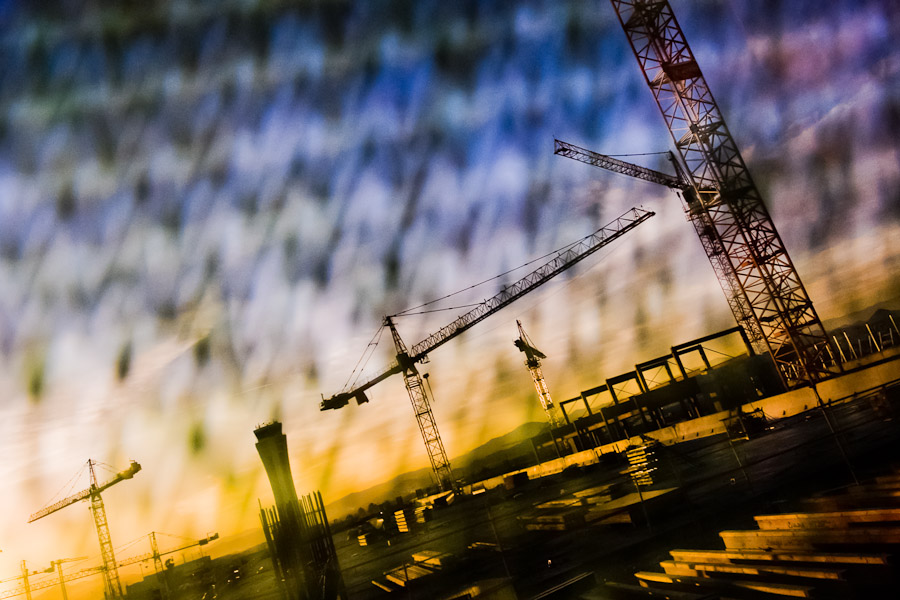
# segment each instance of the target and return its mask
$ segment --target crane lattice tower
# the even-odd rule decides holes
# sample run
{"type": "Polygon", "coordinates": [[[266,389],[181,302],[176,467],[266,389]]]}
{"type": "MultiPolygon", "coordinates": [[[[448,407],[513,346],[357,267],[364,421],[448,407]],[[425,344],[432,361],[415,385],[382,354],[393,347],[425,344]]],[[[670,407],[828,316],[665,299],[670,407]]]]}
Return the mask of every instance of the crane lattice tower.
{"type": "Polygon", "coordinates": [[[541,406],[545,413],[551,426],[557,428],[560,424],[554,413],[554,404],[541,368],[541,360],[547,357],[533,345],[525,332],[520,320],[516,320],[519,333],[519,337],[513,344],[526,355],[525,365],[531,375],[541,406]]]}
{"type": "Polygon", "coordinates": [[[790,389],[814,383],[829,374],[830,359],[826,333],[745,164],[667,0],[610,0],[673,139],[694,193],[685,195],[689,215],[701,238],[739,324],[744,326],[757,349],[770,352],[785,386],[790,389]]]}
{"type": "Polygon", "coordinates": [[[443,444],[429,400],[425,390],[423,378],[415,366],[415,362],[409,359],[409,355],[406,347],[397,330],[391,317],[386,317],[385,324],[391,332],[405,384],[429,458],[433,473],[438,484],[442,491],[447,491],[455,488],[456,484],[452,472],[448,455],[443,444]]]}

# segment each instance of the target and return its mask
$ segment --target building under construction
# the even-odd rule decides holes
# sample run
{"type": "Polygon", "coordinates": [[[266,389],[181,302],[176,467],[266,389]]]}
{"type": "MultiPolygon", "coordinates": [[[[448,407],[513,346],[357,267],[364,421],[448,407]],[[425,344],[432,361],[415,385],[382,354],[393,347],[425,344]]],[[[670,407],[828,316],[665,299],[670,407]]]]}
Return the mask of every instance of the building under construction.
{"type": "Polygon", "coordinates": [[[278,421],[257,428],[254,432],[258,440],[256,446],[268,476],[275,498],[275,507],[260,509],[261,522],[277,579],[282,582],[285,600],[334,600],[346,598],[339,564],[321,494],[317,493],[298,498],[290,469],[286,438],[278,421]]]}
{"type": "MultiPolygon", "coordinates": [[[[772,361],[767,354],[756,354],[741,328],[733,328],[671,347],[672,353],[636,364],[634,370],[607,378],[601,384],[583,391],[579,395],[556,403],[563,423],[553,428],[554,444],[562,443],[568,453],[625,442],[706,417],[707,421],[719,420],[738,432],[763,425],[763,400],[777,398],[787,393],[772,361]],[[714,347],[716,341],[726,340],[731,337],[741,339],[746,351],[736,356],[724,355],[714,347]]],[[[847,347],[855,348],[852,361],[839,361],[847,373],[833,382],[846,381],[837,388],[852,395],[855,380],[865,381],[859,391],[892,381],[891,372],[897,368],[892,364],[899,351],[900,334],[888,319],[876,320],[874,326],[868,323],[855,327],[865,332],[864,336],[850,338],[847,347]]],[[[804,407],[819,405],[814,393],[833,388],[824,382],[806,396],[804,407]]],[[[787,408],[769,414],[769,418],[787,416],[787,408]]],[[[715,434],[725,431],[714,427],[715,434]]],[[[838,398],[846,394],[835,392],[838,398]]]]}

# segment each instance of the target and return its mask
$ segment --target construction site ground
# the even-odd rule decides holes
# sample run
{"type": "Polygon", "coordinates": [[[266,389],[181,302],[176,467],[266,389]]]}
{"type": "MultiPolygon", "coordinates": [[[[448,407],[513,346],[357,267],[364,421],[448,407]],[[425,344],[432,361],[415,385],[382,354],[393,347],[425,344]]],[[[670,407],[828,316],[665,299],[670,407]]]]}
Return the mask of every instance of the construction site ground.
{"type": "Polygon", "coordinates": [[[350,599],[359,600],[382,597],[451,598],[456,591],[476,581],[511,580],[518,599],[538,598],[548,590],[562,587],[552,598],[576,598],[595,581],[625,581],[665,559],[672,548],[712,548],[719,542],[718,531],[752,526],[753,515],[792,511],[799,499],[876,475],[900,460],[900,385],[896,382],[870,394],[825,410],[814,408],[792,417],[771,421],[769,428],[751,439],[732,440],[724,434],[657,449],[657,486],[678,487],[677,495],[645,512],[632,510],[633,522],[608,525],[589,524],[561,531],[527,531],[522,524],[537,505],[566,497],[574,492],[614,482],[626,487],[622,463],[611,458],[591,467],[575,469],[510,490],[498,488],[473,497],[458,498],[451,506],[434,510],[434,519],[409,533],[397,534],[360,548],[355,537],[339,534],[335,540],[350,599]],[[386,582],[385,573],[407,572],[415,563],[411,555],[424,550],[450,554],[454,559],[405,585],[388,584],[389,593],[372,582],[386,582]],[[589,576],[567,591],[564,583],[584,573],[589,576]]]}

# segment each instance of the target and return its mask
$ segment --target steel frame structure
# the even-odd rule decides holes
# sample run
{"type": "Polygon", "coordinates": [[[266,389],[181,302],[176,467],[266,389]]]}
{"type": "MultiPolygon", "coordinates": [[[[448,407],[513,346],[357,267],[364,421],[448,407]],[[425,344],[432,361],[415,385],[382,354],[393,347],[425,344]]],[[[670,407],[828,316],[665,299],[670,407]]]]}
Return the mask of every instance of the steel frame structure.
{"type": "Polygon", "coordinates": [[[688,212],[739,322],[748,325],[748,334],[755,342],[762,341],[774,360],[785,386],[790,389],[812,384],[830,374],[827,335],[766,208],[667,0],[611,0],[621,25],[673,139],[692,189],[685,197],[688,212]]]}

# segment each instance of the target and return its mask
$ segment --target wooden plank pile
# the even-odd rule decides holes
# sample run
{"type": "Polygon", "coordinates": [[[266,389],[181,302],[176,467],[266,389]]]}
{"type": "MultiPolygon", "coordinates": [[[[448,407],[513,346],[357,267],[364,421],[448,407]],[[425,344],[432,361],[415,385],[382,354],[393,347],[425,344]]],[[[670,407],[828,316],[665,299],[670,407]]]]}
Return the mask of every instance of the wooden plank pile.
{"type": "Polygon", "coordinates": [[[686,600],[809,598],[843,599],[900,598],[900,572],[896,560],[900,550],[900,471],[865,485],[854,486],[838,494],[813,498],[801,504],[805,512],[755,516],[756,530],[720,532],[725,550],[671,550],[670,559],[660,562],[661,572],[637,572],[637,584],[608,582],[585,599],[628,600],[635,598],[686,600]]]}
{"type": "Polygon", "coordinates": [[[618,524],[637,524],[643,522],[645,511],[649,514],[665,509],[670,502],[676,501],[680,493],[680,488],[664,488],[629,493],[612,500],[592,506],[585,515],[585,519],[588,523],[605,525],[618,524]]]}
{"type": "Polygon", "coordinates": [[[412,562],[405,562],[401,565],[384,573],[385,581],[372,580],[373,585],[386,592],[394,592],[408,587],[414,581],[430,576],[445,567],[453,558],[452,554],[428,550],[422,550],[412,555],[412,562]]]}
{"type": "Polygon", "coordinates": [[[561,531],[582,529],[586,524],[599,525],[630,524],[643,522],[646,511],[652,512],[665,508],[668,502],[677,499],[678,488],[652,489],[639,492],[620,493],[614,498],[609,485],[594,487],[568,495],[560,499],[547,501],[536,505],[532,514],[517,517],[524,529],[530,531],[561,531]]]}

